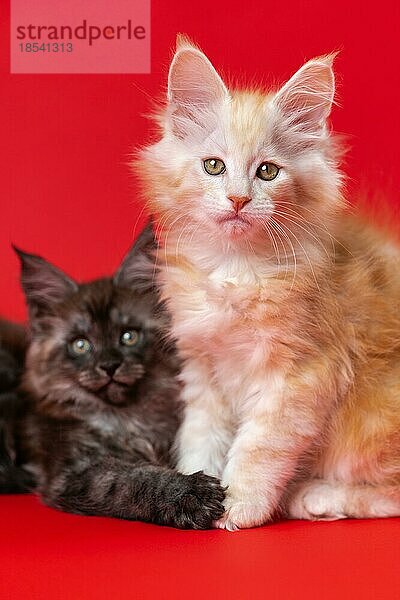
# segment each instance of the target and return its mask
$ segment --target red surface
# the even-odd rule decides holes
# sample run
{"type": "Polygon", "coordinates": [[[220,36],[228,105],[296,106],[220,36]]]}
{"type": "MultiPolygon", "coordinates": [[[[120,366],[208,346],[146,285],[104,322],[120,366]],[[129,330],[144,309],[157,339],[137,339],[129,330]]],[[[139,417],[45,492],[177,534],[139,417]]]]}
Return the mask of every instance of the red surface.
{"type": "MultiPolygon", "coordinates": [[[[77,277],[88,278],[112,271],[131,242],[140,208],[136,185],[126,165],[130,151],[152,137],[152,126],[142,115],[151,108],[152,97],[160,98],[176,32],[185,32],[201,45],[220,70],[243,81],[283,81],[308,58],[337,49],[342,51],[337,60],[339,107],[332,113],[335,130],[348,133],[351,146],[346,163],[351,197],[365,192],[371,198],[383,191],[393,205],[399,206],[400,171],[398,158],[400,87],[400,54],[398,50],[400,3],[396,0],[376,2],[302,0],[270,3],[259,0],[207,2],[192,0],[185,6],[171,0],[152,0],[152,75],[9,75],[8,2],[0,0],[0,87],[1,101],[0,122],[0,269],[1,277],[0,314],[24,319],[23,299],[18,287],[17,262],[9,247],[10,239],[26,250],[41,253],[77,277]]],[[[292,522],[235,534],[223,532],[182,532],[141,524],[66,515],[41,507],[34,498],[0,498],[0,599],[17,599],[188,598],[363,598],[392,599],[400,596],[399,565],[400,520],[317,524],[292,522]]]]}
{"type": "Polygon", "coordinates": [[[33,600],[125,600],[140,599],[197,600],[218,598],[236,600],[297,600],[302,597],[311,600],[394,600],[400,596],[400,521],[395,519],[365,522],[307,523],[303,522],[281,523],[258,529],[230,533],[219,530],[208,532],[186,532],[139,523],[133,523],[108,519],[67,515],[41,506],[34,497],[0,497],[0,596],[2,600],[26,599],[33,600]]]}

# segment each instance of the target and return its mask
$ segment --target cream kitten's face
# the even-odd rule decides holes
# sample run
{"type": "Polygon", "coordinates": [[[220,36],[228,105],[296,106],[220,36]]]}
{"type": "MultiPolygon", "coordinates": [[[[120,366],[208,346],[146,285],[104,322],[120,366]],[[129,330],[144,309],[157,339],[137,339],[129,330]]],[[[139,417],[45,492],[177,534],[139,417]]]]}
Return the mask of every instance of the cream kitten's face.
{"type": "Polygon", "coordinates": [[[319,212],[319,219],[330,207],[320,205],[322,195],[325,205],[330,196],[337,198],[338,175],[328,158],[329,140],[326,124],[334,94],[334,79],[331,65],[333,57],[324,57],[308,62],[275,94],[266,94],[255,91],[243,92],[230,92],[207,58],[196,48],[185,42],[178,49],[170,67],[168,87],[168,107],[163,117],[164,137],[157,145],[151,148],[146,158],[150,164],[148,176],[152,177],[152,188],[160,191],[153,198],[153,208],[163,217],[167,225],[173,221],[175,230],[183,229],[188,223],[218,236],[233,239],[266,236],[270,227],[282,226],[290,213],[294,219],[310,211],[319,212]],[[154,176],[158,181],[154,187],[154,176]]]}
{"type": "Polygon", "coordinates": [[[268,106],[263,106],[249,95],[243,94],[227,100],[214,108],[214,114],[210,114],[209,119],[213,126],[212,130],[203,139],[200,131],[191,132],[178,142],[190,156],[185,161],[185,179],[196,195],[196,201],[192,206],[186,205],[191,217],[226,235],[240,235],[265,222],[274,210],[274,196],[287,188],[288,174],[285,169],[280,168],[284,161],[271,146],[266,116],[268,106]],[[242,122],[246,112],[253,114],[253,119],[244,132],[242,122]]]}

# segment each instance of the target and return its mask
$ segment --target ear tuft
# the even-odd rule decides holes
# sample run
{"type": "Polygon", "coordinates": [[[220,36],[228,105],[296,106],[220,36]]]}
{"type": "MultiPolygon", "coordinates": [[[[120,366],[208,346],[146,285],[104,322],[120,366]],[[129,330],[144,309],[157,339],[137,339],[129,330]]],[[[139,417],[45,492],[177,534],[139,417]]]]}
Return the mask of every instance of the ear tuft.
{"type": "Polygon", "coordinates": [[[170,66],[168,81],[168,98],[170,102],[187,106],[194,106],[205,107],[216,101],[221,100],[227,95],[227,90],[221,78],[207,57],[196,47],[185,41],[183,45],[179,45],[170,66]]]}
{"type": "Polygon", "coordinates": [[[176,39],[176,51],[181,50],[184,48],[189,48],[198,49],[197,47],[190,39],[186,34],[178,33],[176,39]]]}
{"type": "Polygon", "coordinates": [[[137,292],[142,293],[152,290],[155,286],[155,272],[156,274],[155,259],[156,251],[158,246],[154,234],[151,221],[141,232],[132,247],[128,252],[114,276],[114,282],[117,286],[131,289],[137,292]]]}
{"type": "Polygon", "coordinates": [[[299,69],[283,87],[279,90],[274,99],[274,104],[288,121],[288,125],[296,126],[301,130],[316,133],[321,132],[330,113],[335,94],[335,81],[332,66],[336,53],[315,58],[309,61],[299,69]]]}
{"type": "Polygon", "coordinates": [[[172,123],[172,132],[179,137],[183,138],[192,124],[196,123],[202,126],[207,126],[208,118],[204,118],[205,114],[211,112],[215,105],[230,97],[227,89],[220,76],[206,56],[184,36],[180,36],[177,42],[177,49],[170,66],[168,78],[168,99],[172,123]]]}
{"type": "Polygon", "coordinates": [[[21,283],[30,311],[32,317],[51,310],[53,305],[61,302],[78,290],[78,284],[55,266],[38,255],[30,254],[25,252],[13,245],[13,248],[20,260],[21,264],[21,283]]]}

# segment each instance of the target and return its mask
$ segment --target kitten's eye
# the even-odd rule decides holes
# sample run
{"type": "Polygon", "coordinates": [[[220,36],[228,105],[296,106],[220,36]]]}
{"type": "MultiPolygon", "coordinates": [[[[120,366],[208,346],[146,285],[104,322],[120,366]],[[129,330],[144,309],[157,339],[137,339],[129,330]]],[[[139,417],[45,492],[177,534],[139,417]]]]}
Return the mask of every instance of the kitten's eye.
{"type": "Polygon", "coordinates": [[[203,161],[203,165],[206,172],[211,175],[219,175],[225,172],[226,168],[226,167],[223,161],[217,158],[210,158],[203,161]]]}
{"type": "Polygon", "coordinates": [[[69,344],[69,348],[73,354],[78,355],[83,355],[89,353],[92,349],[92,344],[85,338],[77,338],[69,344]]]}
{"type": "Polygon", "coordinates": [[[259,178],[266,181],[270,181],[276,178],[278,174],[280,169],[274,163],[264,162],[257,168],[256,175],[259,178]]]}
{"type": "Polygon", "coordinates": [[[124,332],[123,332],[120,339],[121,344],[125,345],[126,346],[133,346],[137,344],[139,340],[139,333],[135,330],[129,330],[124,332]]]}

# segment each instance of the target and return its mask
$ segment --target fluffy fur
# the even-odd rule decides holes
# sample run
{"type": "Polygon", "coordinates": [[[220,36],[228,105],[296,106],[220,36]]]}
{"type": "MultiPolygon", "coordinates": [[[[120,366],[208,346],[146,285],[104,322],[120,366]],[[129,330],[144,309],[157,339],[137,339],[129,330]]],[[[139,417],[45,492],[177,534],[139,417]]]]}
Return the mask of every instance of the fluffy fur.
{"type": "Polygon", "coordinates": [[[202,51],[181,37],[169,71],[167,105],[158,115],[162,139],[142,151],[138,164],[149,209],[156,217],[161,249],[158,257],[162,294],[172,314],[172,331],[185,364],[182,373],[185,416],[177,438],[178,467],[187,474],[201,469],[220,478],[228,488],[224,516],[214,524],[230,530],[264,524],[280,511],[294,518],[327,519],[400,515],[400,250],[382,233],[369,227],[348,212],[342,195],[338,145],[327,123],[334,95],[333,55],[309,60],[279,91],[229,90],[202,51]],[[267,182],[256,176],[257,169],[265,160],[281,168],[276,178],[267,182]],[[213,157],[224,161],[226,171],[215,177],[206,173],[202,161],[213,157]],[[234,202],[245,199],[238,211],[234,202]]]}
{"type": "MultiPolygon", "coordinates": [[[[7,406],[21,407],[5,419],[6,431],[12,432],[13,450],[3,454],[14,467],[7,470],[9,478],[19,466],[29,473],[43,500],[51,506],[72,512],[141,520],[184,528],[207,528],[222,511],[223,491],[216,480],[202,473],[180,474],[173,470],[170,452],[180,418],[179,385],[177,378],[179,364],[173,344],[166,343],[164,332],[168,324],[168,316],[153,285],[155,243],[150,226],[140,236],[114,277],[79,284],[39,256],[18,252],[22,265],[22,283],[29,308],[31,340],[27,352],[23,388],[7,406]],[[81,345],[89,347],[85,353],[80,351],[81,345]],[[75,349],[76,340],[81,344],[75,349]]],[[[0,484],[3,459],[0,447],[0,484]]],[[[5,484],[0,491],[9,491],[5,484]]]]}
{"type": "Polygon", "coordinates": [[[0,319],[0,493],[24,493],[31,489],[34,484],[33,476],[25,467],[18,455],[18,425],[20,418],[26,413],[26,401],[18,392],[18,387],[21,379],[27,343],[27,335],[23,326],[0,319]]]}

